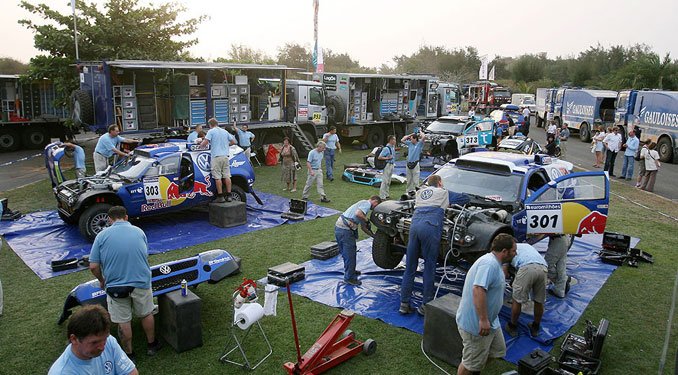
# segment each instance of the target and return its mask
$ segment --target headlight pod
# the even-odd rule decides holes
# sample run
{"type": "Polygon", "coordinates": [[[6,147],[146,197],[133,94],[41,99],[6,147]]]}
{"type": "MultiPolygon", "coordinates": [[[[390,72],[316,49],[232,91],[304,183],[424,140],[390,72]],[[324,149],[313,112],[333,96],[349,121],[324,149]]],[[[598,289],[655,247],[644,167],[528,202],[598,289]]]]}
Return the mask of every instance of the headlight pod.
{"type": "Polygon", "coordinates": [[[462,238],[460,233],[455,233],[453,237],[453,238],[455,242],[459,242],[461,239],[462,238]]]}
{"type": "Polygon", "coordinates": [[[464,242],[467,243],[471,243],[475,240],[475,236],[472,235],[472,234],[468,234],[464,236],[464,242]]]}
{"type": "Polygon", "coordinates": [[[384,221],[384,215],[383,213],[379,213],[378,215],[377,213],[377,219],[382,222],[384,221]]]}
{"type": "Polygon", "coordinates": [[[385,220],[387,224],[391,224],[393,219],[391,218],[393,217],[388,216],[390,217],[386,217],[386,220],[385,220]]]}

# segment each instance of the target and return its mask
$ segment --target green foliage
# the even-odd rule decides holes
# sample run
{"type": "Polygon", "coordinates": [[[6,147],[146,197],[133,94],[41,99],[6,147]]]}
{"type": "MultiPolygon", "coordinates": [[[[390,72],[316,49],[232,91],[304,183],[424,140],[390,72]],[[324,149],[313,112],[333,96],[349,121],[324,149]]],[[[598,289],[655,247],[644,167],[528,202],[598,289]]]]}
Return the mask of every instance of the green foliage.
{"type": "Polygon", "coordinates": [[[28,65],[21,62],[17,60],[12,58],[5,57],[0,59],[0,74],[23,74],[27,72],[29,67],[28,65]]]}
{"type": "Polygon", "coordinates": [[[480,61],[477,50],[473,47],[469,47],[454,49],[450,49],[440,46],[431,46],[425,45],[420,47],[418,51],[408,56],[404,55],[396,56],[393,59],[396,65],[395,71],[399,73],[428,73],[446,77],[450,80],[456,82],[468,82],[477,79],[478,70],[480,66],[480,61]]]}
{"type": "Polygon", "coordinates": [[[243,45],[236,44],[232,44],[229,51],[227,58],[219,58],[214,61],[219,62],[230,62],[254,64],[274,64],[275,62],[270,56],[266,55],[263,51],[254,49],[243,45]]]}
{"type": "MultiPolygon", "coordinates": [[[[187,39],[206,17],[202,16],[185,20],[178,20],[185,10],[181,4],[169,3],[156,6],[140,6],[138,0],[109,0],[103,5],[84,0],[76,1],[79,56],[81,61],[94,61],[118,59],[177,60],[185,60],[190,57],[185,51],[189,47],[197,43],[197,39],[187,39]]],[[[21,1],[20,6],[33,14],[32,18],[17,21],[35,33],[34,39],[35,47],[45,53],[31,59],[31,66],[28,74],[31,79],[39,79],[47,77],[53,80],[60,95],[67,98],[72,90],[78,87],[77,74],[71,65],[75,63],[74,22],[71,14],[64,15],[43,4],[34,5],[26,1],[21,1]]]]}

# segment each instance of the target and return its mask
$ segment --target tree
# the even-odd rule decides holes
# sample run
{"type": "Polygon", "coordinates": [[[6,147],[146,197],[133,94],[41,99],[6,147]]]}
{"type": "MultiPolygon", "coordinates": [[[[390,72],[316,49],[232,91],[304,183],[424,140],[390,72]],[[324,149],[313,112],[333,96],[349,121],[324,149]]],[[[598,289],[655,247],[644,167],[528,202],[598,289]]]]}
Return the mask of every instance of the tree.
{"type": "Polygon", "coordinates": [[[303,69],[310,71],[313,69],[311,52],[309,48],[296,43],[287,43],[282,47],[278,48],[277,63],[289,67],[303,69]]]}
{"type": "MultiPolygon", "coordinates": [[[[119,59],[179,60],[191,59],[185,49],[197,43],[197,39],[186,39],[206,17],[202,16],[184,21],[178,21],[179,16],[185,11],[184,7],[175,3],[164,4],[157,7],[138,5],[138,0],[108,0],[103,6],[83,0],[76,2],[79,53],[81,61],[93,61],[119,59]]],[[[31,66],[28,74],[31,79],[52,78],[58,93],[66,99],[72,90],[78,88],[77,75],[72,65],[76,63],[72,15],[63,15],[44,4],[34,5],[26,1],[21,1],[20,6],[45,21],[41,23],[26,19],[17,21],[34,32],[35,47],[45,53],[31,59],[31,66]]]]}
{"type": "Polygon", "coordinates": [[[28,65],[21,62],[12,58],[0,58],[0,74],[23,74],[27,72],[29,67],[28,65]]]}
{"type": "Polygon", "coordinates": [[[228,58],[219,58],[215,60],[218,62],[232,62],[254,64],[274,64],[275,61],[269,56],[264,53],[263,51],[254,49],[243,45],[232,44],[228,54],[228,58]]]}
{"type": "Polygon", "coordinates": [[[545,55],[537,55],[527,54],[519,57],[510,64],[511,75],[514,80],[518,82],[529,82],[536,81],[542,78],[544,74],[544,68],[546,61],[545,55]]]}
{"type": "Polygon", "coordinates": [[[370,68],[362,67],[358,61],[351,58],[351,56],[346,53],[335,54],[331,49],[323,49],[323,55],[325,70],[329,72],[361,73],[376,73],[376,68],[370,68]]]}

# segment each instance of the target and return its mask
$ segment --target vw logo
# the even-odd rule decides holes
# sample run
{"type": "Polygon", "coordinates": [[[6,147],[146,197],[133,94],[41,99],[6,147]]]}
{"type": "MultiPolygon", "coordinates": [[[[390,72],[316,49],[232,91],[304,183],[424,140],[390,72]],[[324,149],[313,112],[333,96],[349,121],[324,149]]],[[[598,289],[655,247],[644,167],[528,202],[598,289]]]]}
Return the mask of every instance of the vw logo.
{"type": "Polygon", "coordinates": [[[111,373],[113,369],[113,365],[111,361],[109,360],[110,361],[106,361],[104,365],[104,370],[106,374],[110,374],[111,373]]]}
{"type": "Polygon", "coordinates": [[[424,189],[421,194],[421,198],[424,200],[430,199],[432,197],[433,193],[432,189],[424,189]]]}
{"type": "Polygon", "coordinates": [[[162,274],[166,275],[172,272],[171,268],[167,265],[162,265],[159,269],[162,274]]]}
{"type": "Polygon", "coordinates": [[[196,161],[197,159],[197,164],[200,169],[205,171],[209,171],[211,170],[210,161],[210,154],[206,152],[203,152],[198,155],[196,161]]]}

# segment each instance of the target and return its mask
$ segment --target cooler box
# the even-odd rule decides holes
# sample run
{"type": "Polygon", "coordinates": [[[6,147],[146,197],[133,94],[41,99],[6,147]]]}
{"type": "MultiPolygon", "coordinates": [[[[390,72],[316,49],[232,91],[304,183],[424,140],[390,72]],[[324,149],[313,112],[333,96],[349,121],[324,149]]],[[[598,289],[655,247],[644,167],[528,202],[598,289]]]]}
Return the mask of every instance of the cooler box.
{"type": "Polygon", "coordinates": [[[433,300],[425,305],[425,318],[424,325],[423,346],[426,353],[444,361],[451,365],[458,367],[461,361],[463,345],[462,340],[459,334],[456,322],[456,314],[461,298],[461,297],[449,292],[447,295],[433,300]]]}
{"type": "Polygon", "coordinates": [[[201,311],[201,299],[188,289],[186,297],[181,295],[181,290],[177,290],[162,295],[158,297],[159,316],[159,336],[163,338],[176,352],[181,352],[202,346],[201,311]]]}

